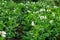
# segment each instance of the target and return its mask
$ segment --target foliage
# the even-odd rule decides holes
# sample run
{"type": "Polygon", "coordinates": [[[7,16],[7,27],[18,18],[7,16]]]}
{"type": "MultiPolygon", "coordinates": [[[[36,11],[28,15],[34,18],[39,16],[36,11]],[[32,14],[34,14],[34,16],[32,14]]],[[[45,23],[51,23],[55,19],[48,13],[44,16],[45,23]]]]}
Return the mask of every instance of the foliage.
{"type": "MultiPolygon", "coordinates": [[[[11,38],[15,37],[18,38],[22,38],[22,40],[47,40],[45,39],[52,40],[56,40],[56,38],[60,33],[60,7],[53,5],[52,6],[53,2],[50,6],[50,4],[46,4],[48,3],[46,2],[43,3],[42,1],[40,2],[41,1],[36,2],[32,2],[26,1],[28,2],[24,3],[19,2],[21,3],[16,3],[13,1],[12,0],[8,1],[0,0],[0,31],[6,31],[7,35],[6,33],[6,38],[11,38]]],[[[3,40],[5,39],[0,36],[1,40],[3,40]]]]}

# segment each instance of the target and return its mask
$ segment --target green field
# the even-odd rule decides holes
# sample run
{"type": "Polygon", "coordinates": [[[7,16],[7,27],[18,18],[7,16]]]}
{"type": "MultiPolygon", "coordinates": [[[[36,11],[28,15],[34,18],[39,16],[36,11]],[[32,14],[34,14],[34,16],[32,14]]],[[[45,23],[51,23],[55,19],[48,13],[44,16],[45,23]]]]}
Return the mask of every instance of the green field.
{"type": "Polygon", "coordinates": [[[0,0],[0,40],[60,40],[60,0],[0,0]]]}

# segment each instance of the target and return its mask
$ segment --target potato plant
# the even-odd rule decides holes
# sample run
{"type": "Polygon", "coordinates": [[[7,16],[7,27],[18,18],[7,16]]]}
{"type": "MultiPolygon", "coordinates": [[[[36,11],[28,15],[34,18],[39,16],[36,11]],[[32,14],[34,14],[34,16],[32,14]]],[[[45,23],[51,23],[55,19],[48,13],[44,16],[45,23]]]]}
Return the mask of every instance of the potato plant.
{"type": "Polygon", "coordinates": [[[0,40],[6,40],[7,37],[7,39],[11,38],[15,38],[25,40],[57,40],[56,36],[57,37],[59,34],[60,36],[60,6],[53,5],[53,3],[49,4],[49,2],[47,5],[47,2],[37,1],[38,2],[26,1],[25,3],[23,2],[16,3],[15,1],[11,0],[7,1],[9,0],[0,0],[0,40]]]}

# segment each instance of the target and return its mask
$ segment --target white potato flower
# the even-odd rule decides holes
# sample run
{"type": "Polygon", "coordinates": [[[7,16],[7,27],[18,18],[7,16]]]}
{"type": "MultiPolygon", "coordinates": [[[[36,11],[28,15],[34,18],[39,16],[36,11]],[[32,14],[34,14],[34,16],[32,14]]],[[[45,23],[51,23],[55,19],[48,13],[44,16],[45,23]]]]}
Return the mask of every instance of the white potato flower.
{"type": "Polygon", "coordinates": [[[56,6],[54,6],[54,8],[59,8],[56,6]]]}
{"type": "Polygon", "coordinates": [[[40,9],[40,13],[41,12],[45,11],[45,9],[40,9]]]}
{"type": "Polygon", "coordinates": [[[6,35],[1,35],[2,37],[6,37],[6,35]]]}
{"type": "Polygon", "coordinates": [[[7,33],[5,31],[1,31],[3,32],[1,33],[5,35],[7,33]]]}
{"type": "Polygon", "coordinates": [[[35,26],[35,24],[33,20],[31,23],[31,26],[35,26]]]}
{"type": "Polygon", "coordinates": [[[45,16],[40,16],[40,19],[47,19],[47,17],[45,16]]]}
{"type": "Polygon", "coordinates": [[[0,34],[2,37],[6,37],[6,32],[4,31],[0,31],[0,34]]]}
{"type": "Polygon", "coordinates": [[[52,24],[53,22],[53,20],[50,20],[49,23],[52,24]]]}
{"type": "Polygon", "coordinates": [[[35,2],[32,2],[32,4],[35,4],[35,2]]]}
{"type": "Polygon", "coordinates": [[[56,13],[52,12],[52,16],[55,16],[55,14],[56,13]]]}
{"type": "Polygon", "coordinates": [[[23,5],[25,4],[21,3],[19,4],[23,5]]]}
{"type": "Polygon", "coordinates": [[[37,13],[39,13],[39,11],[34,12],[37,13]]]}
{"type": "Polygon", "coordinates": [[[30,13],[32,11],[28,10],[26,11],[30,13]]]}

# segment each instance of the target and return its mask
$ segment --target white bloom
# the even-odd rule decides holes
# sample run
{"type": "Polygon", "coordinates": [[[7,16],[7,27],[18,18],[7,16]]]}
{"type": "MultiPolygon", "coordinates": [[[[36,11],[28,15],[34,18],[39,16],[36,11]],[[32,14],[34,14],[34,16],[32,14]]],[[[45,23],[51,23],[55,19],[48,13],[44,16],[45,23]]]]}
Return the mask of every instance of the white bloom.
{"type": "Polygon", "coordinates": [[[39,11],[34,12],[37,13],[39,13],[39,11]]]}
{"type": "Polygon", "coordinates": [[[21,3],[19,4],[23,5],[25,4],[21,3]]]}
{"type": "Polygon", "coordinates": [[[4,31],[0,31],[0,34],[2,37],[6,37],[6,32],[4,31]]]}
{"type": "Polygon", "coordinates": [[[49,23],[52,24],[53,22],[53,20],[50,20],[49,23]]]}
{"type": "Polygon", "coordinates": [[[32,11],[28,10],[26,11],[30,13],[32,11]]]}
{"type": "Polygon", "coordinates": [[[7,33],[4,31],[2,31],[2,34],[5,35],[7,33]]]}
{"type": "Polygon", "coordinates": [[[56,6],[54,6],[54,8],[59,8],[56,6]]]}
{"type": "Polygon", "coordinates": [[[1,4],[4,5],[4,3],[1,4]]]}
{"type": "Polygon", "coordinates": [[[40,16],[40,19],[47,19],[47,17],[45,16],[40,16]]]}
{"type": "Polygon", "coordinates": [[[55,16],[55,14],[56,13],[52,12],[52,16],[55,16]]]}
{"type": "Polygon", "coordinates": [[[45,9],[40,9],[40,12],[45,11],[45,9]]]}
{"type": "Polygon", "coordinates": [[[6,37],[6,35],[1,35],[2,37],[6,37]]]}
{"type": "Polygon", "coordinates": [[[35,2],[32,2],[32,4],[35,4],[35,2]]]}
{"type": "Polygon", "coordinates": [[[33,20],[31,23],[31,26],[34,26],[35,25],[33,20]]]}

